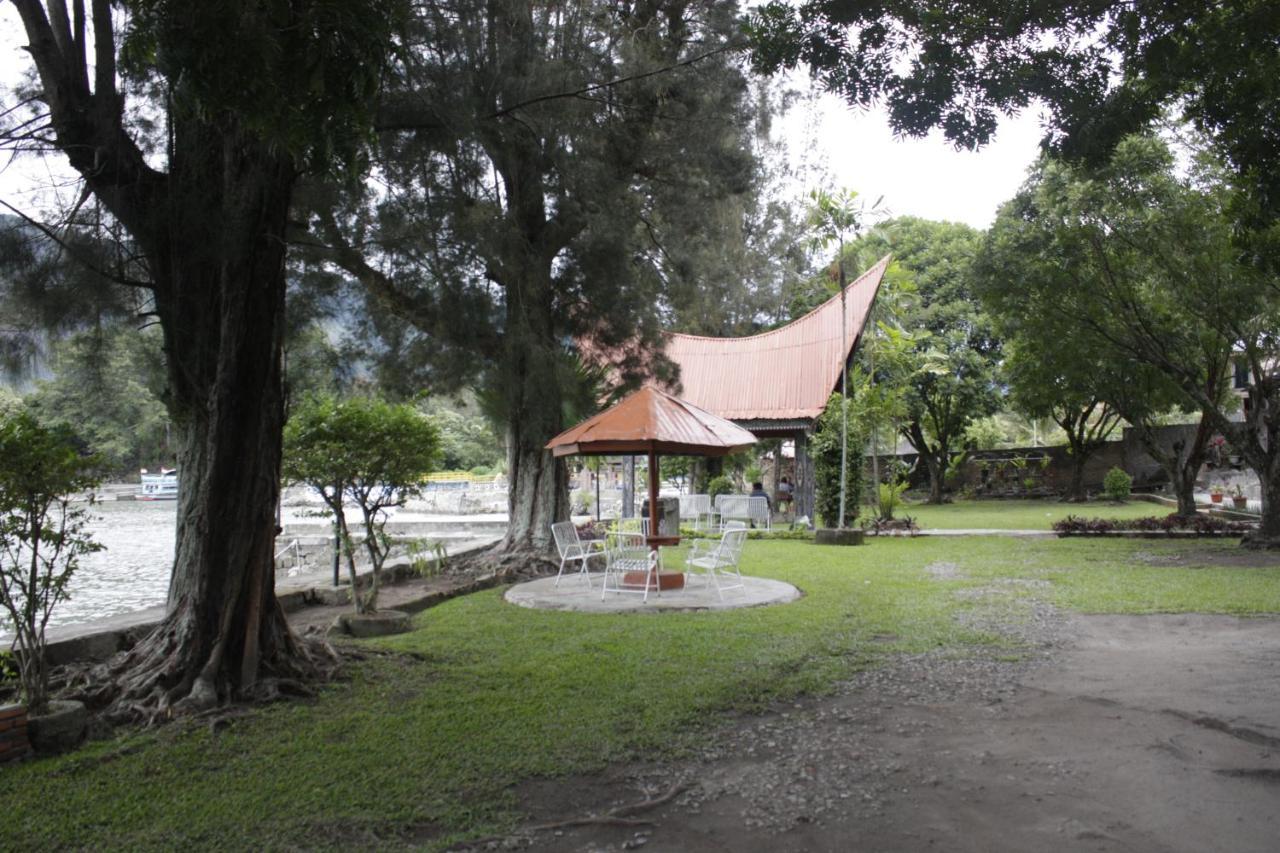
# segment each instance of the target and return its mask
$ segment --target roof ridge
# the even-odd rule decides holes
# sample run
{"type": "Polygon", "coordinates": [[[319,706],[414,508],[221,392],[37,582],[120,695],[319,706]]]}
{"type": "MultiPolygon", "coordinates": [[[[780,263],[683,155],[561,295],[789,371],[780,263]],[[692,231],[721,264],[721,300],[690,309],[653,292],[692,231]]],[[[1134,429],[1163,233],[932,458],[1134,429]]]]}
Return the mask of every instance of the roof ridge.
{"type": "Polygon", "coordinates": [[[851,291],[865,279],[883,267],[887,269],[888,264],[892,257],[891,253],[885,255],[841,291],[840,290],[802,316],[779,327],[752,335],[740,336],[721,336],[699,335],[676,332],[662,332],[669,338],[683,338],[693,340],[701,340],[722,341],[726,340],[749,341],[785,332],[812,317],[840,298],[841,294],[851,291]]]}

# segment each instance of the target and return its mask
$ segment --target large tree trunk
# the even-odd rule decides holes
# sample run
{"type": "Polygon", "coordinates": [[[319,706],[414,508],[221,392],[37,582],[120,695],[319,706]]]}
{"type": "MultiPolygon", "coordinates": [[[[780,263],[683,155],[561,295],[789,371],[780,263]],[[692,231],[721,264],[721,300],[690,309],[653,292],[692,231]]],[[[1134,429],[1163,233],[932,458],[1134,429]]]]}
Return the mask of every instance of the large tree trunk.
{"type": "Polygon", "coordinates": [[[1244,538],[1242,544],[1251,548],[1280,549],[1280,448],[1274,443],[1275,435],[1264,436],[1272,441],[1246,452],[1245,457],[1259,478],[1261,490],[1261,514],[1259,528],[1256,532],[1244,538]]]}
{"type": "Polygon", "coordinates": [[[1088,497],[1084,479],[1085,469],[1089,454],[1083,451],[1080,446],[1073,443],[1071,447],[1071,475],[1068,488],[1063,500],[1070,502],[1086,502],[1088,497]]]}
{"type": "Polygon", "coordinates": [[[553,547],[550,525],[569,518],[567,466],[544,449],[546,442],[563,430],[562,399],[560,385],[558,343],[551,317],[550,261],[545,270],[526,269],[519,282],[507,287],[507,326],[504,338],[503,399],[507,406],[508,512],[508,530],[501,547],[506,551],[532,550],[548,551],[553,547]]]}
{"type": "Polygon", "coordinates": [[[261,145],[203,125],[181,128],[171,175],[171,208],[163,212],[168,232],[155,242],[161,249],[151,261],[157,308],[164,334],[169,378],[169,411],[180,433],[180,479],[175,560],[166,619],[114,668],[120,691],[116,708],[166,709],[179,703],[198,709],[250,691],[264,674],[290,677],[301,672],[299,652],[275,596],[273,558],[280,477],[283,402],[281,364],[285,288],[284,233],[294,174],[290,159],[261,145]]]}

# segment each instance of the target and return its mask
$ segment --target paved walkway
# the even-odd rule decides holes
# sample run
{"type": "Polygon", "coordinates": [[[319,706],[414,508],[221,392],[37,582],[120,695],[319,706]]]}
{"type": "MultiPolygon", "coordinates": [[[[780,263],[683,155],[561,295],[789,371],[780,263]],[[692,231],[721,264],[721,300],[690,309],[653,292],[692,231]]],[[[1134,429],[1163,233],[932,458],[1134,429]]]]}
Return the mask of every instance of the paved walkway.
{"type": "Polygon", "coordinates": [[[1000,536],[1024,538],[1055,538],[1056,534],[1051,530],[992,529],[988,528],[958,529],[947,529],[927,528],[917,531],[916,535],[941,537],[954,536],[1000,536]]]}
{"type": "Polygon", "coordinates": [[[589,587],[579,574],[565,575],[557,586],[555,577],[543,578],[513,586],[503,596],[508,602],[527,608],[597,613],[691,610],[725,610],[785,603],[801,598],[801,592],[790,584],[776,580],[743,576],[743,588],[724,590],[722,597],[699,576],[685,575],[690,584],[685,589],[658,594],[651,592],[647,599],[639,593],[611,591],[602,595],[603,575],[592,573],[589,587]]]}

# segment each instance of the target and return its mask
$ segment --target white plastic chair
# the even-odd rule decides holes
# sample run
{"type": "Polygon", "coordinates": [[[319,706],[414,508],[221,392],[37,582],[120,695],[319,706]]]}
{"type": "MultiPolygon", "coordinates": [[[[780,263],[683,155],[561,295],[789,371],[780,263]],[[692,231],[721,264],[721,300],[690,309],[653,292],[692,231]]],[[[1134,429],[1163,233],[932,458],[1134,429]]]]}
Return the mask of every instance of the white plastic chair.
{"type": "Polygon", "coordinates": [[[590,589],[591,585],[588,561],[593,557],[605,557],[605,540],[588,540],[584,542],[580,539],[576,526],[570,521],[552,523],[552,532],[560,557],[560,566],[554,586],[558,586],[566,564],[576,561],[580,563],[579,575],[585,580],[590,589]]]}
{"type": "Polygon", "coordinates": [[[686,559],[686,569],[702,569],[707,583],[714,585],[721,600],[725,589],[743,588],[744,584],[739,566],[741,554],[747,534],[746,526],[741,521],[732,521],[727,524],[725,531],[719,540],[695,540],[686,559]],[[733,582],[722,583],[720,579],[722,575],[729,577],[733,582]]]}

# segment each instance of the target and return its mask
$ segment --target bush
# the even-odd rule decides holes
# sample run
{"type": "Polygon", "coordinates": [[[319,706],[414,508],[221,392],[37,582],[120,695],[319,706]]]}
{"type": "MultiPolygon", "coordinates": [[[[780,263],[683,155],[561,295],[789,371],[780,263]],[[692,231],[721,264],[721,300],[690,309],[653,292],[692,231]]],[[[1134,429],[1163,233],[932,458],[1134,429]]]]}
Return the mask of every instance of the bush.
{"type": "Polygon", "coordinates": [[[707,491],[713,504],[717,496],[724,494],[733,494],[735,491],[735,486],[733,482],[729,477],[721,475],[710,480],[707,487],[707,491]]]}
{"type": "Polygon", "coordinates": [[[392,404],[381,400],[357,398],[341,400],[331,396],[315,396],[303,400],[292,413],[284,431],[283,475],[287,481],[312,487],[334,514],[347,564],[357,613],[376,612],[381,572],[392,545],[385,529],[390,508],[399,507],[420,493],[420,485],[434,469],[439,455],[439,432],[434,423],[409,404],[392,404]],[[355,544],[343,512],[347,501],[360,508],[364,531],[364,545],[373,572],[366,593],[356,594],[355,544]]]}
{"type": "Polygon", "coordinates": [[[1164,532],[1188,532],[1206,536],[1241,535],[1250,531],[1253,526],[1250,522],[1231,521],[1207,515],[1181,516],[1175,513],[1162,517],[1148,517],[1124,520],[1105,519],[1101,518],[1087,519],[1071,515],[1053,524],[1053,530],[1062,536],[1083,535],[1102,535],[1119,531],[1164,532]]]}
{"type": "Polygon", "coordinates": [[[30,411],[22,407],[0,418],[0,604],[3,616],[13,630],[22,696],[32,713],[42,713],[48,700],[48,670],[45,663],[45,629],[55,605],[68,597],[68,584],[82,556],[100,549],[87,530],[89,512],[70,503],[70,495],[97,486],[99,458],[82,456],[77,448],[79,441],[66,428],[42,426],[30,411]]]}
{"type": "Polygon", "coordinates": [[[878,520],[883,521],[893,521],[895,510],[902,504],[901,497],[908,485],[906,480],[879,484],[878,493],[878,520]]]}
{"type": "Polygon", "coordinates": [[[1105,475],[1103,483],[1103,492],[1106,497],[1117,502],[1127,500],[1131,493],[1132,477],[1118,467],[1112,467],[1105,475]]]}

